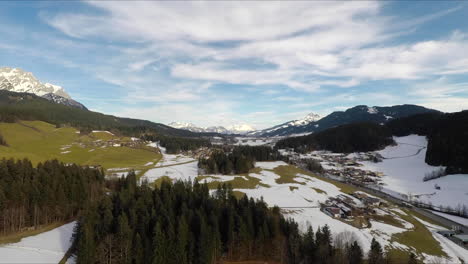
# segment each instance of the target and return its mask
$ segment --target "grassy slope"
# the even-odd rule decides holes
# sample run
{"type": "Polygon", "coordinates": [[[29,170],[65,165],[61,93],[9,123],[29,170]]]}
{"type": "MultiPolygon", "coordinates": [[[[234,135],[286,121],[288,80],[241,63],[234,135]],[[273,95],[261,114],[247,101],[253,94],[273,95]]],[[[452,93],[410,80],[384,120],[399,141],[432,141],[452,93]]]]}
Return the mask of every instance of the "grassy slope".
{"type": "Polygon", "coordinates": [[[119,139],[122,142],[129,141],[129,138],[119,138],[104,132],[96,133],[85,136],[80,135],[76,129],[68,127],[62,128],[57,128],[50,124],[39,121],[24,121],[20,123],[0,123],[0,131],[9,146],[0,146],[0,157],[11,158],[29,158],[35,164],[50,159],[57,159],[66,163],[75,163],[85,165],[100,165],[106,168],[128,168],[143,169],[145,163],[159,160],[161,155],[146,149],[138,149],[126,147],[101,147],[97,148],[92,145],[92,141],[101,140],[119,139]],[[68,153],[61,153],[66,151],[71,151],[68,153]],[[65,146],[71,147],[62,149],[65,146]]]}

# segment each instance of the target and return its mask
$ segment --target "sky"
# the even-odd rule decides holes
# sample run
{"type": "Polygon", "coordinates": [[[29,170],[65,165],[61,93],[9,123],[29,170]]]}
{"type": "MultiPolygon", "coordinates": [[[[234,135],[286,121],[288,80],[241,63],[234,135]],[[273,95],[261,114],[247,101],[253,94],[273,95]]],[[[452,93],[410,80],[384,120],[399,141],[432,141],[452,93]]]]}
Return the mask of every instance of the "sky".
{"type": "Polygon", "coordinates": [[[312,112],[324,115],[358,105],[383,106],[402,104],[416,104],[448,112],[468,109],[468,1],[349,1],[343,2],[321,1],[225,1],[18,1],[14,2],[0,1],[0,66],[16,67],[33,73],[39,80],[62,86],[72,97],[92,110],[119,116],[139,118],[167,124],[174,121],[191,122],[200,126],[247,124],[260,129],[303,117],[312,112]]]}

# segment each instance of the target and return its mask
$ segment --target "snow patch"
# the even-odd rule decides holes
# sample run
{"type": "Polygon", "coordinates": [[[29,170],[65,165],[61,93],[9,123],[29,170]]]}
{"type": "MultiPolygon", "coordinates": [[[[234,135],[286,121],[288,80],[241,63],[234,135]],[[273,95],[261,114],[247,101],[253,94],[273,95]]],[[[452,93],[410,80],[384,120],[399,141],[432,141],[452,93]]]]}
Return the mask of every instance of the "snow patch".
{"type": "Polygon", "coordinates": [[[76,222],[72,222],[47,232],[46,232],[33,236],[21,239],[19,243],[8,244],[0,246],[0,263],[58,263],[63,257],[68,249],[70,248],[73,231],[76,222]]]}

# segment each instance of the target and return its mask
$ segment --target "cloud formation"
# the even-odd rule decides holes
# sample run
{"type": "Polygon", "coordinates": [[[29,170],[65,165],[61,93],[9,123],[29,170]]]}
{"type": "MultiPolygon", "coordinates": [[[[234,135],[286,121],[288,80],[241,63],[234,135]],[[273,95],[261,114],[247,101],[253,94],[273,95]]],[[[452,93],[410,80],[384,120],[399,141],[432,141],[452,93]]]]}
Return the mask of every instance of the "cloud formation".
{"type": "Polygon", "coordinates": [[[143,118],[152,110],[164,117],[156,121],[198,121],[200,125],[217,125],[222,115],[215,115],[211,112],[223,113],[227,121],[252,122],[258,127],[273,125],[279,117],[285,118],[293,113],[306,113],[313,110],[325,113],[337,108],[364,103],[384,104],[417,102],[443,110],[460,110],[467,107],[468,87],[456,83],[468,73],[468,36],[463,28],[450,28],[435,37],[426,38],[415,33],[426,24],[438,19],[447,18],[463,9],[455,5],[437,12],[430,12],[410,18],[402,18],[398,14],[385,11],[389,3],[378,1],[296,1],[292,2],[250,1],[191,1],[187,2],[171,1],[86,1],[86,6],[96,11],[84,13],[64,10],[57,12],[40,12],[41,19],[56,30],[71,43],[84,43],[91,46],[82,51],[98,46],[102,51],[93,64],[93,74],[96,78],[126,90],[126,108],[114,112],[143,118]],[[417,87],[443,81],[443,88],[434,87],[426,91],[417,87]],[[285,107],[280,110],[272,102],[280,103],[285,107]],[[153,104],[137,107],[131,103],[153,104]],[[449,92],[447,87],[459,87],[449,92]],[[435,102],[446,102],[449,107],[435,102]],[[259,121],[269,115],[268,121],[259,121]]]}

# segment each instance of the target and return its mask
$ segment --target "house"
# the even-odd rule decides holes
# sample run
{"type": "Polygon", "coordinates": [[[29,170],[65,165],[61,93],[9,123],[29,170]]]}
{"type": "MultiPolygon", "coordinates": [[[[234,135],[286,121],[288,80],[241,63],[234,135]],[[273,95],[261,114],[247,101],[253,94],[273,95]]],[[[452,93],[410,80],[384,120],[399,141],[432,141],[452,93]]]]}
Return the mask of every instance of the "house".
{"type": "Polygon", "coordinates": [[[367,197],[367,195],[361,192],[356,192],[352,194],[354,197],[360,200],[361,200],[366,197],[367,197]]]}
{"type": "Polygon", "coordinates": [[[379,206],[380,204],[380,199],[372,197],[366,197],[362,199],[362,201],[365,205],[370,206],[379,206]]]}
{"type": "Polygon", "coordinates": [[[346,204],[342,203],[339,203],[335,205],[342,211],[342,216],[343,218],[350,217],[352,216],[352,212],[353,212],[352,208],[348,207],[346,204]]]}
{"type": "Polygon", "coordinates": [[[323,209],[324,213],[325,213],[330,216],[336,218],[340,218],[342,214],[341,209],[337,207],[326,207],[323,209]]]}
{"type": "Polygon", "coordinates": [[[463,246],[467,246],[468,244],[468,235],[466,234],[461,234],[457,235],[453,235],[452,237],[457,241],[457,243],[463,246]]]}
{"type": "Polygon", "coordinates": [[[443,230],[436,232],[444,236],[445,237],[451,237],[457,234],[455,231],[451,230],[443,230]]]}

